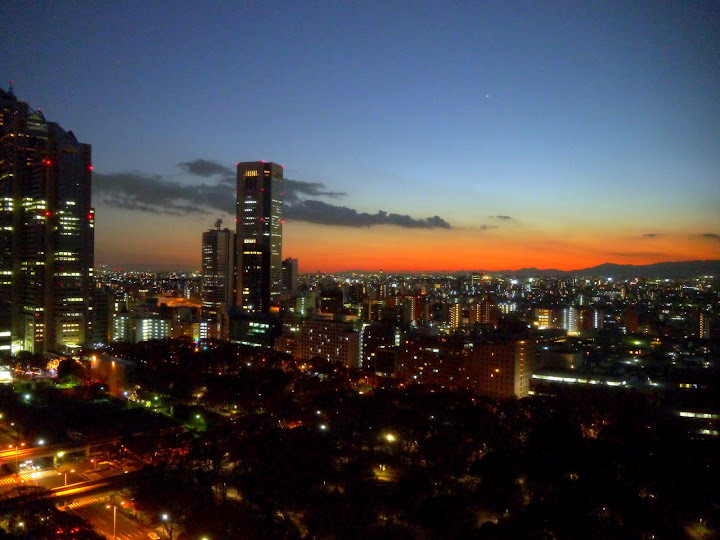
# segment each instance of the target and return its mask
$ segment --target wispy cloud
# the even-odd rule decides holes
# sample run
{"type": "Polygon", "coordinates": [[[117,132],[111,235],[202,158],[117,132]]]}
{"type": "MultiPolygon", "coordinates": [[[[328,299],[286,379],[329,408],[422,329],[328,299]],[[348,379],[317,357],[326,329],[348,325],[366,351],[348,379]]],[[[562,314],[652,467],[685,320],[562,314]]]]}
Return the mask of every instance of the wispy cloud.
{"type": "Polygon", "coordinates": [[[285,206],[284,215],[290,220],[294,220],[320,224],[353,227],[369,227],[375,225],[393,225],[408,228],[437,228],[450,229],[451,225],[446,221],[438,216],[434,216],[426,218],[414,218],[408,215],[389,213],[381,210],[373,214],[358,211],[348,207],[329,204],[322,201],[308,199],[285,206]]]}
{"type": "Polygon", "coordinates": [[[156,175],[149,175],[136,171],[110,174],[93,173],[94,192],[99,202],[112,206],[127,209],[160,214],[177,215],[193,214],[206,215],[214,211],[234,213],[234,204],[231,191],[225,186],[205,184],[188,185],[156,175]]]}
{"type": "Polygon", "coordinates": [[[712,233],[702,233],[698,235],[703,238],[713,240],[720,241],[720,234],[712,233]]]}
{"type": "Polygon", "coordinates": [[[639,252],[609,252],[609,255],[620,257],[653,257],[666,256],[669,254],[662,252],[637,251],[639,252]]]}
{"type": "Polygon", "coordinates": [[[284,179],[283,185],[285,190],[284,200],[286,204],[291,204],[299,202],[301,195],[316,197],[323,197],[338,198],[345,197],[347,194],[343,192],[328,191],[325,184],[318,182],[310,182],[288,179],[284,179]]]}
{"type": "Polygon", "coordinates": [[[202,159],[197,159],[192,161],[179,163],[178,167],[182,169],[186,173],[200,177],[207,178],[215,176],[219,176],[226,181],[232,181],[235,177],[235,172],[229,167],[213,161],[202,159]]]}
{"type": "Polygon", "coordinates": [[[495,215],[493,216],[488,216],[492,219],[509,220],[513,219],[509,216],[505,215],[495,215]]]}
{"type": "MultiPolygon", "coordinates": [[[[106,174],[95,172],[93,176],[95,202],[119,208],[143,212],[177,216],[188,215],[206,215],[219,212],[227,214],[235,214],[235,193],[230,184],[234,183],[235,173],[232,169],[216,162],[202,159],[178,163],[179,168],[185,173],[203,179],[213,179],[214,183],[204,182],[193,184],[184,183],[166,176],[148,174],[136,171],[106,174]]],[[[391,225],[408,228],[437,228],[450,229],[451,225],[439,216],[417,218],[407,215],[391,213],[380,210],[375,213],[360,212],[350,207],[331,204],[311,197],[320,197],[336,199],[346,197],[346,193],[329,189],[324,183],[284,179],[284,214],[287,219],[335,226],[358,227],[369,227],[375,225],[391,225]]]]}
{"type": "Polygon", "coordinates": [[[644,233],[642,236],[646,238],[654,238],[659,237],[666,236],[665,234],[661,233],[644,233]]]}

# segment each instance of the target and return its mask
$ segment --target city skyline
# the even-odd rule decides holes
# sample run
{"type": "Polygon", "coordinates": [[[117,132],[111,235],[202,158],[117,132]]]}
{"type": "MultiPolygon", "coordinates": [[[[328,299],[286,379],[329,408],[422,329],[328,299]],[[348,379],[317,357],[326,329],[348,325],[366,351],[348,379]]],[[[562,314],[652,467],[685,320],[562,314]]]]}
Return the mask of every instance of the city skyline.
{"type": "Polygon", "coordinates": [[[46,10],[25,1],[2,7],[2,17],[15,23],[3,39],[0,72],[14,81],[16,95],[93,144],[93,205],[97,208],[96,264],[199,269],[201,235],[217,218],[234,219],[234,162],[258,159],[286,164],[283,257],[299,258],[301,271],[512,269],[527,267],[575,269],[607,262],[641,264],[673,260],[716,259],[720,253],[720,171],[719,73],[720,19],[715,4],[577,5],[486,6],[422,4],[418,9],[375,3],[352,6],[243,5],[238,11],[218,3],[205,10],[187,2],[171,13],[159,6],[131,3],[126,6],[56,5],[46,10]],[[272,37],[257,38],[252,30],[263,23],[273,28],[272,37]]]}

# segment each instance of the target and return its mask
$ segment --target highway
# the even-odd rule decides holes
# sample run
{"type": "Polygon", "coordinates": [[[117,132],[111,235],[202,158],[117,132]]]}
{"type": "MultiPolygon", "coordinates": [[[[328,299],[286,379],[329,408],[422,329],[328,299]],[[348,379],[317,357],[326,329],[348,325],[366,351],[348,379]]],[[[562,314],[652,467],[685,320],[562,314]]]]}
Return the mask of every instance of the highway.
{"type": "Polygon", "coordinates": [[[22,443],[18,446],[13,443],[12,448],[0,450],[0,463],[14,463],[16,460],[21,461],[38,458],[49,457],[65,454],[69,454],[83,451],[88,452],[90,448],[119,443],[121,439],[118,437],[112,437],[85,443],[69,443],[50,445],[44,445],[31,447],[22,443]]]}
{"type": "MultiPolygon", "coordinates": [[[[87,495],[104,491],[114,491],[123,488],[135,478],[140,472],[136,470],[118,474],[105,478],[83,481],[55,487],[49,488],[43,496],[49,498],[56,499],[58,505],[65,505],[70,503],[75,499],[87,495]]],[[[27,501],[35,499],[35,495],[28,495],[22,494],[16,496],[7,498],[3,500],[3,504],[7,505],[14,504],[22,504],[27,501]]]]}

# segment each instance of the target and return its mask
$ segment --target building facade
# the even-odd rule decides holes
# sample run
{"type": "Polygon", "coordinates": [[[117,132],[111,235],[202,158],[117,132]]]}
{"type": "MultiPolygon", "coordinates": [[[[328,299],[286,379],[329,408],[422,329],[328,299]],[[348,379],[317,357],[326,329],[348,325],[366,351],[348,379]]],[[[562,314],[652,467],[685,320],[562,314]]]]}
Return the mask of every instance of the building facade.
{"type": "Polygon", "coordinates": [[[41,112],[33,110],[24,102],[17,100],[11,89],[7,92],[0,90],[0,302],[6,328],[1,328],[0,333],[10,331],[13,351],[41,352],[74,350],[91,340],[91,300],[93,289],[94,211],[91,207],[91,146],[79,142],[71,131],[66,131],[57,124],[46,120],[41,112]]]}
{"type": "Polygon", "coordinates": [[[236,305],[247,313],[269,313],[271,305],[277,301],[282,291],[282,236],[283,166],[270,162],[259,161],[237,163],[237,195],[236,218],[237,256],[237,282],[236,305]]]}
{"type": "Polygon", "coordinates": [[[473,348],[472,355],[472,376],[476,393],[497,399],[518,398],[526,397],[529,392],[532,373],[532,359],[535,349],[534,344],[531,340],[523,339],[504,339],[476,343],[473,348]]]}
{"type": "Polygon", "coordinates": [[[354,324],[341,318],[315,317],[310,317],[298,319],[291,318],[284,321],[281,335],[276,349],[291,355],[296,359],[308,360],[318,357],[331,362],[337,362],[351,368],[360,368],[360,333],[354,328],[354,324]]]}
{"type": "Polygon", "coordinates": [[[217,314],[222,307],[226,308],[234,303],[235,287],[235,257],[236,247],[235,232],[226,228],[221,230],[219,226],[215,229],[204,232],[202,236],[202,284],[203,312],[207,314],[217,314]]]}
{"type": "Polygon", "coordinates": [[[298,290],[298,258],[287,258],[282,261],[282,273],[283,291],[288,293],[295,294],[298,290]]]}
{"type": "Polygon", "coordinates": [[[221,221],[216,222],[216,229],[204,232],[202,238],[202,298],[203,318],[207,320],[208,335],[214,338],[229,339],[229,330],[228,313],[235,303],[236,257],[237,244],[235,232],[229,229],[220,229],[221,221]]]}

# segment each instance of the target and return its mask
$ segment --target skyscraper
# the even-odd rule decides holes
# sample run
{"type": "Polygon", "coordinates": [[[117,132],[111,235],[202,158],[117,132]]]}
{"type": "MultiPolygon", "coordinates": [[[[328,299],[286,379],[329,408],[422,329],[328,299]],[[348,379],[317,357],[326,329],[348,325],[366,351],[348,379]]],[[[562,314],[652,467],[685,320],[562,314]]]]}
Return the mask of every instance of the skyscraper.
{"type": "Polygon", "coordinates": [[[213,329],[210,333],[212,337],[223,337],[221,326],[225,313],[235,304],[236,240],[236,233],[228,228],[220,229],[222,221],[218,219],[215,229],[204,232],[202,236],[202,282],[203,316],[212,322],[213,329]]]}
{"type": "Polygon", "coordinates": [[[237,212],[236,216],[237,228],[237,306],[247,313],[268,313],[271,305],[278,297],[282,291],[282,227],[283,189],[283,166],[270,162],[261,161],[237,163],[237,212]]]}
{"type": "Polygon", "coordinates": [[[79,142],[71,131],[65,131],[56,123],[47,121],[40,110],[34,111],[24,102],[18,101],[11,89],[7,92],[0,90],[0,304],[7,316],[0,333],[11,332],[13,349],[34,352],[71,350],[78,348],[90,338],[90,321],[93,272],[94,231],[94,211],[91,207],[91,146],[79,142]]]}
{"type": "Polygon", "coordinates": [[[284,292],[291,293],[297,293],[298,287],[298,258],[287,258],[282,261],[282,279],[284,292]]]}
{"type": "Polygon", "coordinates": [[[223,304],[227,307],[234,302],[235,263],[236,247],[235,232],[229,229],[220,229],[221,220],[217,220],[216,228],[202,233],[202,281],[203,311],[207,313],[217,313],[223,304]]]}

